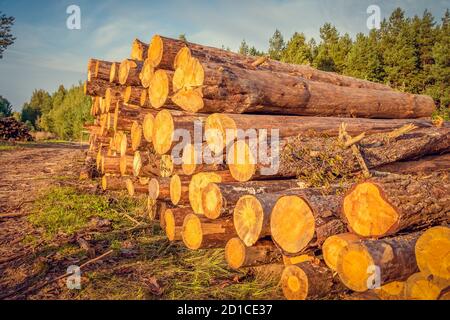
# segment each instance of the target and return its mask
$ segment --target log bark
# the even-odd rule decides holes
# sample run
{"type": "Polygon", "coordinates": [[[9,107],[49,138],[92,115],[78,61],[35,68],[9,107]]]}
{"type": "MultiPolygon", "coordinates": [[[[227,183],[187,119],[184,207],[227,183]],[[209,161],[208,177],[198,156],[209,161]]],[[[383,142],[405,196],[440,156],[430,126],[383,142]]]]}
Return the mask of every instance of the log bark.
{"type": "Polygon", "coordinates": [[[353,291],[362,292],[366,291],[393,281],[401,281],[406,280],[409,276],[418,271],[414,250],[415,245],[417,240],[422,233],[418,232],[405,235],[377,240],[364,240],[360,242],[351,244],[343,249],[339,257],[337,267],[337,271],[342,282],[353,291]]]}
{"type": "Polygon", "coordinates": [[[251,181],[243,183],[232,183],[222,184],[210,183],[203,189],[202,196],[202,205],[206,218],[215,219],[233,214],[233,210],[236,204],[242,196],[249,195],[254,195],[266,193],[274,193],[301,186],[301,182],[297,180],[270,180],[266,181],[251,181]]]}
{"type": "Polygon", "coordinates": [[[102,159],[101,168],[101,172],[104,174],[120,174],[120,157],[114,156],[103,156],[102,159]]]}
{"type": "Polygon", "coordinates": [[[182,231],[184,220],[188,215],[193,213],[190,208],[173,208],[171,209],[167,209],[164,214],[164,222],[165,220],[164,226],[167,238],[171,241],[182,241],[182,231]]]}
{"type": "Polygon", "coordinates": [[[97,60],[95,65],[94,78],[99,79],[106,81],[109,81],[110,77],[111,69],[113,62],[105,61],[101,60],[97,60]]]}
{"type": "Polygon", "coordinates": [[[203,63],[204,75],[204,82],[201,87],[192,91],[188,89],[181,90],[172,97],[172,101],[183,109],[192,112],[213,113],[217,112],[236,113],[258,113],[291,115],[318,116],[356,117],[367,118],[411,118],[430,117],[435,109],[434,101],[431,97],[420,95],[415,95],[398,92],[344,87],[313,81],[283,73],[246,70],[239,67],[203,63]],[[188,95],[190,100],[185,100],[188,95]]]}
{"type": "Polygon", "coordinates": [[[264,265],[281,262],[282,258],[281,253],[271,240],[261,240],[252,247],[248,247],[238,238],[232,238],[227,243],[225,249],[225,258],[229,266],[234,269],[264,265]]]}
{"type": "Polygon", "coordinates": [[[149,183],[148,178],[132,179],[134,178],[128,178],[126,179],[125,180],[125,185],[129,195],[132,197],[136,195],[137,194],[148,194],[149,188],[148,182],[149,183]]]}
{"type": "Polygon", "coordinates": [[[189,205],[190,201],[189,200],[189,188],[190,180],[188,177],[180,176],[176,174],[170,178],[170,198],[173,205],[189,205]]]}
{"type": "Polygon", "coordinates": [[[184,243],[189,249],[193,250],[211,248],[223,248],[230,239],[236,236],[232,220],[230,219],[221,219],[212,221],[208,219],[202,218],[194,214],[190,214],[185,217],[182,228],[182,238],[184,243]]]}
{"type": "Polygon", "coordinates": [[[133,41],[130,58],[133,60],[142,61],[146,59],[148,54],[148,50],[149,46],[145,43],[139,40],[140,39],[136,39],[133,41]]]}
{"type": "Polygon", "coordinates": [[[97,79],[93,79],[85,82],[84,89],[84,93],[87,95],[94,97],[98,96],[99,97],[104,97],[106,93],[106,91],[111,85],[111,84],[103,80],[97,79]]]}
{"type": "Polygon", "coordinates": [[[450,184],[447,177],[433,176],[420,178],[420,177],[390,175],[386,177],[376,178],[354,185],[345,196],[341,207],[342,216],[351,231],[363,237],[381,237],[394,234],[405,229],[414,230],[448,221],[450,214],[450,184]]]}
{"type": "Polygon", "coordinates": [[[125,188],[125,184],[123,178],[118,176],[104,175],[102,178],[102,183],[101,181],[102,188],[105,192],[106,190],[110,191],[117,191],[124,190],[125,188]]]}
{"type": "Polygon", "coordinates": [[[145,105],[146,93],[146,89],[145,89],[141,87],[132,86],[128,86],[125,90],[123,98],[124,103],[136,106],[141,106],[141,107],[145,105]]]}
{"type": "Polygon", "coordinates": [[[382,171],[399,174],[430,174],[436,172],[450,172],[450,153],[444,154],[424,157],[416,160],[408,161],[401,161],[385,165],[378,168],[377,167],[377,171],[382,171]]]}
{"type": "Polygon", "coordinates": [[[124,59],[121,63],[119,67],[119,73],[118,77],[119,81],[119,84],[127,86],[140,86],[141,84],[140,74],[144,65],[142,61],[133,60],[129,59],[124,59]]]}

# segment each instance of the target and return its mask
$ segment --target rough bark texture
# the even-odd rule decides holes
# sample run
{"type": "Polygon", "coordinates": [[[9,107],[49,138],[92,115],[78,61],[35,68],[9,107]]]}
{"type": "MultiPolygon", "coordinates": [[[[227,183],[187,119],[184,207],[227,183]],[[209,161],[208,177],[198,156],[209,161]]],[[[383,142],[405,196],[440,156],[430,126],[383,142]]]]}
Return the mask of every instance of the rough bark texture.
{"type": "Polygon", "coordinates": [[[148,48],[149,46],[145,43],[139,40],[140,39],[136,39],[133,41],[132,48],[130,58],[134,60],[142,61],[146,59],[147,57],[148,52],[148,48]]]}
{"type": "Polygon", "coordinates": [[[248,247],[238,238],[232,238],[227,244],[225,248],[225,256],[229,266],[234,269],[264,265],[281,262],[282,258],[281,253],[271,240],[261,240],[252,247],[248,247]],[[239,261],[235,261],[237,256],[239,261]]]}
{"type": "Polygon", "coordinates": [[[405,161],[397,162],[382,166],[376,169],[378,171],[383,171],[400,174],[427,174],[435,172],[450,172],[450,153],[445,154],[425,157],[416,160],[410,161],[405,161]]]}
{"type": "Polygon", "coordinates": [[[102,178],[102,188],[103,190],[114,191],[124,190],[125,186],[125,184],[123,178],[118,176],[104,175],[102,178]]]}
{"type": "Polygon", "coordinates": [[[101,60],[97,60],[95,67],[94,78],[99,79],[106,81],[109,81],[110,77],[111,69],[113,62],[105,61],[101,60]]]}
{"type": "Polygon", "coordinates": [[[106,90],[112,85],[106,81],[98,79],[93,79],[89,81],[86,81],[84,88],[84,90],[85,94],[93,97],[97,96],[102,97],[104,97],[106,93],[106,90]]]}

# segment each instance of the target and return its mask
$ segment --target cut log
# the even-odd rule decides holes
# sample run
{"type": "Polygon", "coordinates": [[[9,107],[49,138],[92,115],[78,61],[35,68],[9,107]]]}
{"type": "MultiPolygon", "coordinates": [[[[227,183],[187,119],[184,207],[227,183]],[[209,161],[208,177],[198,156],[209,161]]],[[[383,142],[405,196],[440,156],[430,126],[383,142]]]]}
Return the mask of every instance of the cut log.
{"type": "Polygon", "coordinates": [[[104,97],[106,93],[106,90],[110,87],[110,83],[106,81],[98,79],[93,79],[89,81],[86,81],[84,87],[84,91],[85,95],[88,95],[94,97],[98,96],[99,97],[104,97]]]}
{"type": "Polygon", "coordinates": [[[251,247],[246,247],[244,243],[238,238],[232,238],[227,242],[225,249],[225,258],[229,266],[233,269],[271,264],[280,262],[282,258],[281,254],[271,240],[264,240],[260,241],[251,247]]]}
{"type": "Polygon", "coordinates": [[[313,255],[303,254],[304,255],[294,256],[286,256],[284,255],[282,256],[284,265],[286,266],[291,265],[293,265],[305,262],[313,262],[318,263],[321,261],[318,259],[313,255]]]}
{"type": "Polygon", "coordinates": [[[87,69],[87,81],[90,81],[94,79],[94,78],[96,63],[99,60],[95,59],[91,58],[90,60],[89,58],[87,69]]]}
{"type": "Polygon", "coordinates": [[[133,168],[134,156],[133,156],[123,155],[125,156],[121,156],[119,162],[121,163],[119,164],[120,170],[120,174],[123,176],[133,176],[133,168]]]}
{"type": "Polygon", "coordinates": [[[339,135],[339,129],[342,123],[346,123],[346,130],[349,135],[358,135],[362,133],[371,134],[384,132],[388,132],[408,124],[413,124],[417,127],[432,127],[433,125],[431,121],[419,119],[393,119],[389,120],[385,119],[338,118],[334,117],[316,117],[259,115],[241,114],[226,114],[216,113],[207,117],[205,124],[206,141],[211,150],[216,153],[222,152],[225,147],[225,142],[231,140],[226,137],[227,131],[230,138],[236,135],[236,130],[239,129],[244,131],[251,130],[267,130],[267,134],[270,136],[272,130],[277,130],[281,139],[301,135],[305,137],[333,137],[339,135]]]}
{"type": "Polygon", "coordinates": [[[136,39],[133,41],[132,48],[130,58],[133,60],[141,61],[145,60],[148,54],[148,45],[138,39],[136,39]]]}
{"type": "Polygon", "coordinates": [[[416,160],[409,161],[405,161],[397,162],[382,166],[376,169],[378,171],[382,171],[400,174],[428,174],[436,172],[450,172],[450,152],[445,154],[424,157],[416,160]]]}
{"type": "Polygon", "coordinates": [[[119,191],[124,189],[125,188],[125,184],[122,177],[108,175],[104,175],[102,178],[102,183],[101,181],[102,188],[105,192],[106,190],[110,191],[119,191]]]}
{"type": "Polygon", "coordinates": [[[149,183],[148,186],[148,191],[150,199],[157,200],[168,200],[170,197],[170,185],[171,179],[169,178],[152,178],[149,183]]]}
{"type": "MultiPolygon", "coordinates": [[[[417,263],[419,268],[422,273],[429,274],[442,279],[448,280],[450,286],[450,228],[443,226],[438,226],[429,229],[419,238],[416,244],[415,251],[417,263]]],[[[449,222],[449,216],[447,215],[445,221],[449,222]]],[[[446,208],[448,211],[448,203],[446,208]]]]}
{"type": "Polygon", "coordinates": [[[180,177],[179,175],[175,174],[170,179],[170,198],[173,205],[185,204],[189,204],[189,187],[190,181],[191,180],[186,177],[180,177]]]}
{"type": "MultiPolygon", "coordinates": [[[[148,89],[150,86],[151,81],[153,77],[155,70],[155,69],[150,60],[146,59],[145,58],[139,77],[140,78],[142,87],[148,89]]],[[[145,98],[148,99],[147,95],[145,98]]],[[[148,90],[146,91],[148,94],[148,90]]]]}
{"type": "Polygon", "coordinates": [[[450,285],[450,283],[448,280],[440,279],[431,275],[424,273],[419,272],[412,275],[408,278],[405,284],[405,295],[407,299],[412,300],[437,300],[440,296],[442,291],[450,285]]]}
{"type": "Polygon", "coordinates": [[[123,101],[123,97],[126,89],[126,87],[117,85],[119,86],[109,86],[105,93],[105,112],[110,112],[110,110],[116,110],[113,108],[115,108],[117,104],[123,101]]]}
{"type": "Polygon", "coordinates": [[[109,79],[110,83],[114,83],[119,84],[119,73],[120,63],[118,62],[114,62],[111,66],[110,74],[110,78],[109,79]]]}
{"type": "Polygon", "coordinates": [[[193,250],[211,248],[223,248],[230,239],[236,236],[232,220],[230,219],[221,219],[212,221],[208,219],[202,218],[194,214],[190,214],[185,217],[182,228],[182,238],[184,243],[189,249],[193,250]]]}
{"type": "Polygon", "coordinates": [[[268,181],[251,181],[244,183],[237,184],[235,183],[222,184],[210,183],[203,189],[202,196],[202,206],[206,217],[212,219],[216,219],[223,216],[232,215],[234,207],[240,198],[245,195],[255,195],[265,193],[273,193],[301,186],[300,180],[270,180],[268,181]]]}
{"type": "MultiPolygon", "coordinates": [[[[313,116],[330,116],[372,118],[411,118],[430,117],[435,109],[434,101],[431,97],[422,95],[415,95],[386,90],[385,91],[344,87],[325,83],[312,81],[284,73],[248,70],[235,66],[210,63],[202,63],[203,70],[198,71],[204,78],[204,82],[199,89],[183,89],[174,95],[172,101],[184,110],[191,112],[213,113],[217,112],[236,113],[247,113],[286,114],[313,116]],[[178,97],[186,94],[192,95],[190,102],[178,97]]],[[[189,77],[197,78],[196,74],[189,77]]]]}
{"type": "Polygon", "coordinates": [[[167,155],[160,156],[156,155],[152,152],[134,152],[134,176],[155,177],[161,177],[163,178],[170,177],[175,171],[172,160],[171,161],[171,156],[167,155]]]}
{"type": "Polygon", "coordinates": [[[149,100],[150,104],[153,108],[158,109],[171,103],[169,100],[169,95],[172,91],[172,87],[173,71],[169,71],[160,69],[160,70],[155,71],[153,75],[149,84],[148,95],[149,100]]]}
{"type": "Polygon", "coordinates": [[[149,113],[145,115],[145,116],[142,123],[143,133],[144,138],[147,142],[152,143],[153,127],[155,118],[153,114],[149,113]]]}
{"type": "Polygon", "coordinates": [[[166,235],[169,241],[182,241],[182,232],[184,220],[189,214],[192,214],[192,210],[189,208],[174,208],[170,209],[167,209],[164,214],[165,228],[166,235]]]}
{"type": "Polygon", "coordinates": [[[200,145],[196,146],[188,142],[183,149],[181,158],[183,174],[188,175],[193,175],[197,173],[208,171],[222,171],[227,170],[227,166],[224,161],[223,157],[215,159],[208,159],[208,161],[213,163],[205,163],[205,159],[200,154],[204,155],[205,149],[204,145],[200,145]]]}
{"type": "Polygon", "coordinates": [[[436,176],[420,178],[404,176],[391,175],[383,178],[375,178],[365,182],[356,184],[345,196],[342,206],[342,215],[351,231],[363,237],[381,237],[393,234],[405,229],[411,230],[425,227],[449,220],[450,212],[450,185],[448,178],[436,176]]]}
{"type": "Polygon", "coordinates": [[[338,279],[333,278],[332,271],[322,265],[309,262],[304,262],[299,264],[286,266],[281,277],[281,286],[285,297],[289,300],[307,300],[322,299],[328,296],[332,295],[333,291],[337,291],[341,286],[338,279]]]}
{"type": "Polygon", "coordinates": [[[96,60],[94,72],[94,78],[96,79],[100,79],[105,81],[109,81],[110,77],[112,62],[100,60],[96,60]]]}
{"type": "MultiPolygon", "coordinates": [[[[152,140],[155,151],[159,154],[164,154],[169,153],[178,142],[179,141],[174,141],[175,130],[184,130],[184,134],[189,134],[191,139],[194,138],[194,131],[195,123],[197,123],[200,129],[206,117],[198,114],[191,114],[183,112],[163,110],[156,115],[154,123],[152,140]]],[[[179,132],[183,134],[183,131],[179,132]]]]}
{"type": "Polygon", "coordinates": [[[138,106],[143,106],[145,103],[146,96],[147,95],[143,94],[146,90],[140,87],[131,86],[127,86],[125,90],[123,97],[123,99],[124,103],[133,105],[138,106]]]}
{"type": "Polygon", "coordinates": [[[144,63],[140,61],[128,59],[126,59],[121,62],[119,69],[119,73],[118,77],[120,85],[131,86],[140,86],[141,84],[140,74],[143,67],[144,63]]]}
{"type": "Polygon", "coordinates": [[[418,271],[414,250],[415,244],[422,232],[417,232],[406,235],[378,240],[364,240],[360,242],[350,244],[342,250],[337,263],[337,271],[342,282],[349,288],[358,292],[363,292],[369,290],[393,281],[401,281],[406,280],[409,276],[418,271]]]}
{"type": "Polygon", "coordinates": [[[127,178],[126,180],[125,178],[125,185],[129,195],[132,197],[136,195],[137,194],[148,194],[149,187],[148,182],[149,184],[149,180],[148,178],[144,178],[136,179],[127,178]]]}
{"type": "Polygon", "coordinates": [[[377,289],[373,290],[381,300],[405,300],[405,282],[403,281],[394,281],[384,285],[377,289]]]}
{"type": "Polygon", "coordinates": [[[175,70],[174,65],[174,61],[176,56],[181,48],[185,46],[185,42],[181,40],[177,40],[155,35],[152,39],[149,46],[148,54],[148,58],[151,62],[153,66],[162,69],[171,70],[175,70]]]}
{"type": "Polygon", "coordinates": [[[357,235],[350,233],[344,233],[340,234],[334,235],[326,239],[322,246],[322,251],[324,260],[327,266],[331,269],[335,271],[337,270],[337,264],[339,256],[343,248],[347,247],[350,244],[358,241],[361,239],[357,235]]]}
{"type": "MultiPolygon", "coordinates": [[[[346,146],[346,143],[335,137],[328,138],[296,136],[280,142],[279,150],[275,147],[267,153],[279,161],[278,172],[272,176],[285,177],[298,177],[303,180],[310,181],[315,185],[321,185],[332,182],[337,177],[341,177],[356,173],[363,170],[358,159],[355,155],[353,149],[346,146]],[[279,155],[279,159],[275,156],[279,155]]],[[[450,128],[423,128],[408,132],[409,127],[403,127],[388,133],[380,133],[364,137],[355,145],[358,149],[365,166],[370,169],[398,161],[415,159],[423,156],[442,153],[450,151],[450,128]],[[402,134],[402,130],[407,132],[402,134]]],[[[269,166],[261,161],[257,161],[256,152],[247,141],[239,140],[232,145],[227,155],[227,162],[231,173],[237,181],[245,181],[264,176],[263,169],[269,166]]]]}
{"type": "Polygon", "coordinates": [[[101,170],[102,174],[120,174],[120,157],[114,156],[103,156],[102,159],[101,166],[101,170]]]}
{"type": "Polygon", "coordinates": [[[189,187],[189,201],[194,213],[198,214],[203,215],[204,213],[202,205],[202,192],[205,187],[210,183],[215,183],[228,182],[232,181],[232,177],[230,176],[229,172],[225,171],[217,172],[210,172],[200,173],[193,176],[190,182],[189,187]]]}

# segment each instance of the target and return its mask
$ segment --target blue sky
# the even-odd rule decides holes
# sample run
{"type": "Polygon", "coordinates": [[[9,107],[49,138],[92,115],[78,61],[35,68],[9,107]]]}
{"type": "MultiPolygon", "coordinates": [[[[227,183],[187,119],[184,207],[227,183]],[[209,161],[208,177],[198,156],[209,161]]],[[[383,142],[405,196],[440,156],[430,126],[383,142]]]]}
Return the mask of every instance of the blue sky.
{"type": "Polygon", "coordinates": [[[386,1],[364,0],[336,0],[332,1],[304,0],[243,0],[203,1],[197,0],[136,1],[97,0],[93,1],[76,0],[64,1],[0,0],[0,11],[17,18],[13,31],[17,39],[14,45],[7,49],[0,63],[0,94],[10,100],[16,110],[20,110],[24,102],[28,100],[33,90],[39,87],[53,92],[61,83],[68,87],[86,78],[86,66],[89,56],[114,61],[119,61],[129,56],[132,40],[136,37],[148,42],[155,33],[175,37],[182,33],[186,34],[189,41],[220,47],[222,45],[237,50],[242,39],[262,50],[267,50],[268,40],[276,28],[280,29],[287,40],[295,31],[303,32],[309,37],[318,38],[319,27],[326,22],[332,22],[342,34],[347,32],[352,36],[359,32],[368,32],[366,22],[368,15],[365,11],[370,4],[380,5],[382,17],[388,16],[396,7],[402,7],[408,15],[421,14],[427,7],[439,21],[446,8],[450,8],[450,0],[419,1],[415,0],[390,0],[386,1]],[[81,8],[81,30],[70,30],[66,28],[66,8],[73,3],[81,8]]]}

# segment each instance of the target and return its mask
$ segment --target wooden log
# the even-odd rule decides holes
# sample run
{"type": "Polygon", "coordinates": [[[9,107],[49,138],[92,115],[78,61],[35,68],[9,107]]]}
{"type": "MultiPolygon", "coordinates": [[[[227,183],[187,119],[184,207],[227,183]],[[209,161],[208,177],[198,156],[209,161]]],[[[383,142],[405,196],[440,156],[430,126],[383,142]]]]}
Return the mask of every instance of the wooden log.
{"type": "MultiPolygon", "coordinates": [[[[328,138],[296,136],[280,142],[279,150],[270,148],[270,155],[279,161],[278,172],[273,176],[284,177],[299,177],[308,181],[321,178],[317,181],[319,185],[332,182],[336,178],[356,173],[364,169],[360,163],[360,159],[364,161],[366,168],[371,169],[398,161],[415,159],[423,156],[448,152],[450,148],[450,128],[445,127],[439,128],[426,128],[411,130],[409,125],[388,133],[374,134],[366,137],[362,135],[354,138],[361,138],[358,142],[350,147],[341,139],[333,137],[328,138]],[[355,156],[353,146],[357,148],[360,158],[355,156]]],[[[262,170],[269,166],[256,158],[256,152],[247,141],[239,140],[233,144],[227,155],[227,162],[231,173],[237,181],[245,181],[263,176],[262,170]]]]}
{"type": "Polygon", "coordinates": [[[166,200],[170,199],[170,178],[152,178],[149,183],[148,185],[148,189],[149,197],[154,200],[166,200]]]}
{"type": "Polygon", "coordinates": [[[211,248],[223,248],[230,239],[236,236],[232,220],[230,219],[225,219],[211,220],[200,217],[194,214],[190,214],[185,217],[182,228],[182,238],[184,243],[189,249],[193,250],[211,248]]]}
{"type": "Polygon", "coordinates": [[[148,54],[148,48],[149,46],[145,43],[139,40],[140,39],[136,39],[133,41],[130,58],[133,60],[141,61],[145,60],[148,54]]]}
{"type": "Polygon", "coordinates": [[[239,238],[232,238],[227,243],[225,247],[225,258],[230,268],[237,269],[247,267],[251,267],[276,263],[280,262],[282,258],[281,253],[270,240],[264,240],[260,241],[251,247],[247,247],[239,238]]]}
{"type": "Polygon", "coordinates": [[[450,212],[450,185],[448,178],[436,176],[418,178],[414,177],[390,175],[382,178],[376,178],[354,185],[345,195],[342,205],[342,215],[350,230],[362,237],[381,237],[397,233],[402,230],[418,229],[449,220],[450,212]]]}
{"type": "Polygon", "coordinates": [[[140,87],[132,86],[127,86],[123,95],[123,99],[124,103],[133,105],[138,106],[142,106],[145,104],[146,94],[143,94],[147,91],[144,88],[140,87]]]}
{"type": "Polygon", "coordinates": [[[88,60],[87,71],[87,80],[89,81],[93,80],[94,77],[96,64],[97,60],[92,58],[88,60]]]}
{"type": "MultiPolygon", "coordinates": [[[[310,116],[326,116],[376,118],[413,118],[430,117],[435,109],[434,101],[431,97],[422,95],[415,95],[392,91],[385,91],[344,87],[330,84],[313,81],[283,73],[246,70],[236,66],[227,66],[210,63],[202,63],[203,70],[199,72],[205,80],[197,89],[182,89],[172,97],[172,101],[184,110],[192,112],[213,113],[219,112],[234,113],[247,113],[288,114],[310,116]]],[[[198,78],[193,74],[192,78],[198,78]]]]}
{"type": "Polygon", "coordinates": [[[134,156],[131,156],[125,155],[118,158],[120,159],[119,162],[120,174],[123,176],[133,176],[133,166],[134,156]]]}
{"type": "Polygon", "coordinates": [[[113,111],[117,104],[123,101],[123,98],[126,88],[125,86],[115,85],[117,86],[112,86],[108,87],[105,93],[105,112],[110,112],[111,108],[113,111]]]}
{"type": "Polygon", "coordinates": [[[120,84],[119,83],[119,74],[120,62],[115,62],[111,65],[110,76],[110,80],[109,78],[110,83],[120,84]]]}
{"type": "Polygon", "coordinates": [[[430,174],[436,172],[450,172],[450,153],[445,153],[447,154],[429,156],[421,158],[416,160],[406,161],[401,161],[393,163],[388,164],[377,168],[377,171],[382,171],[400,174],[430,174]]]}
{"type": "Polygon", "coordinates": [[[182,152],[181,161],[182,163],[181,167],[184,174],[189,176],[198,173],[208,171],[220,171],[227,170],[227,165],[226,165],[223,157],[219,157],[208,159],[209,164],[204,162],[206,162],[203,156],[209,150],[205,150],[205,144],[197,145],[199,146],[189,143],[184,146],[182,152]]]}
{"type": "Polygon", "coordinates": [[[322,299],[339,290],[341,286],[338,279],[334,278],[332,271],[322,265],[309,262],[304,262],[299,264],[286,266],[281,277],[281,286],[285,297],[289,300],[307,300],[322,299]]]}
{"type": "Polygon", "coordinates": [[[105,154],[102,158],[101,166],[101,170],[102,174],[120,174],[120,157],[114,156],[105,156],[105,154]]]}
{"type": "Polygon", "coordinates": [[[251,181],[237,184],[235,183],[220,184],[212,183],[208,184],[203,190],[202,195],[202,206],[206,217],[212,219],[217,219],[217,218],[233,214],[233,210],[236,204],[241,197],[247,195],[255,195],[265,193],[273,193],[301,186],[300,180],[270,180],[268,181],[251,181]]]}
{"type": "Polygon", "coordinates": [[[166,178],[171,176],[176,172],[170,155],[163,155],[162,156],[156,155],[152,152],[134,152],[134,176],[153,177],[157,177],[166,178]]]}
{"type": "Polygon", "coordinates": [[[374,293],[382,300],[405,300],[405,288],[406,284],[405,281],[394,281],[384,285],[379,288],[373,290],[374,293]]]}
{"type": "Polygon", "coordinates": [[[102,177],[101,184],[102,188],[105,192],[106,190],[111,191],[117,191],[122,190],[125,188],[125,184],[122,177],[119,176],[105,175],[102,177]]]}
{"type": "Polygon", "coordinates": [[[149,86],[148,93],[148,97],[150,104],[153,108],[158,109],[162,107],[166,107],[170,108],[174,105],[169,99],[169,94],[173,91],[172,87],[173,71],[158,69],[160,70],[155,71],[150,81],[149,86]]]}
{"type": "Polygon", "coordinates": [[[142,70],[144,63],[140,61],[128,59],[124,59],[121,63],[119,67],[119,73],[118,77],[119,81],[119,84],[127,86],[140,86],[141,84],[140,74],[142,70]]]}
{"type": "Polygon", "coordinates": [[[196,114],[192,114],[176,111],[162,110],[156,115],[153,126],[153,131],[152,140],[155,151],[159,154],[165,154],[170,152],[177,143],[174,139],[175,130],[185,130],[186,133],[190,134],[191,140],[194,136],[194,123],[196,122],[200,126],[206,118],[204,115],[196,114]]]}
{"type": "Polygon", "coordinates": [[[147,113],[149,114],[146,114],[142,122],[143,134],[145,141],[146,141],[151,144],[152,142],[153,128],[155,117],[152,113],[147,113]]]}
{"type": "Polygon", "coordinates": [[[333,137],[339,135],[339,129],[342,123],[346,124],[346,130],[349,135],[358,135],[362,133],[371,134],[385,132],[389,132],[408,124],[413,124],[417,127],[423,128],[432,127],[433,125],[431,121],[420,119],[373,119],[351,118],[322,117],[285,116],[241,114],[230,114],[217,113],[209,115],[205,121],[205,127],[206,141],[211,150],[216,153],[221,152],[225,147],[225,143],[227,140],[226,134],[236,136],[237,128],[244,131],[251,130],[267,130],[267,134],[270,136],[272,130],[278,130],[279,137],[282,139],[299,135],[306,137],[333,137]]]}
{"type": "Polygon", "coordinates": [[[109,81],[110,77],[112,62],[100,60],[96,60],[94,74],[94,78],[99,79],[106,81],[109,81]]]}
{"type": "Polygon", "coordinates": [[[361,239],[357,235],[350,233],[345,233],[341,234],[334,235],[326,239],[322,246],[323,259],[327,266],[332,270],[337,271],[337,264],[339,256],[343,248],[347,247],[350,244],[358,241],[361,239]]]}
{"type": "Polygon", "coordinates": [[[209,172],[199,173],[193,176],[189,184],[189,198],[190,204],[195,214],[203,215],[204,213],[202,205],[202,192],[205,187],[210,183],[215,183],[228,182],[232,181],[232,177],[230,175],[228,171],[219,171],[215,172],[209,172]]]}
{"type": "Polygon", "coordinates": [[[148,194],[149,188],[149,179],[147,178],[142,178],[136,179],[128,178],[126,179],[125,180],[125,185],[129,195],[132,197],[136,195],[137,194],[148,194]]]}
{"type": "Polygon", "coordinates": [[[241,67],[253,70],[277,71],[296,75],[307,79],[329,83],[342,86],[346,86],[354,88],[362,88],[384,90],[393,90],[385,85],[328,72],[318,70],[306,65],[300,65],[283,63],[266,58],[246,56],[235,53],[229,51],[168,38],[156,35],[152,40],[150,46],[149,55],[151,54],[155,65],[168,70],[175,70],[187,60],[193,57],[203,62],[213,62],[226,64],[238,65],[241,67]]]}
{"type": "Polygon", "coordinates": [[[182,241],[182,232],[184,220],[189,214],[192,214],[192,210],[189,208],[173,208],[171,209],[167,209],[164,214],[164,222],[165,220],[164,226],[167,238],[171,241],[182,241]]]}
{"type": "Polygon", "coordinates": [[[274,242],[282,251],[286,255],[297,255],[317,248],[331,235],[345,232],[345,226],[339,218],[339,208],[341,196],[336,194],[336,189],[304,189],[294,188],[277,193],[265,193],[254,196],[250,195],[242,197],[236,205],[233,216],[236,229],[238,235],[249,247],[259,239],[271,235],[274,242]]]}
{"type": "Polygon", "coordinates": [[[175,174],[170,179],[170,198],[173,205],[187,205],[190,203],[189,200],[189,189],[190,179],[187,177],[180,177],[179,175],[175,174]]]}
{"type": "Polygon", "coordinates": [[[366,291],[393,281],[401,281],[406,280],[409,276],[418,271],[414,250],[415,244],[422,232],[418,232],[405,235],[377,240],[366,240],[348,245],[347,247],[343,248],[338,260],[337,271],[342,282],[353,291],[362,292],[366,291]]]}
{"type": "Polygon", "coordinates": [[[438,300],[441,294],[450,284],[449,280],[441,279],[425,273],[419,272],[414,274],[413,274],[406,280],[405,287],[405,295],[406,299],[413,300],[438,300]]]}
{"type": "MultiPolygon", "coordinates": [[[[450,229],[446,226],[436,226],[425,231],[423,235],[421,235],[416,244],[415,253],[418,266],[422,273],[429,274],[442,279],[448,280],[450,286],[450,229]]],[[[445,222],[449,221],[448,213],[445,222]]]]}
{"type": "Polygon", "coordinates": [[[88,95],[94,97],[98,96],[99,97],[104,97],[106,93],[106,90],[110,87],[109,83],[103,80],[97,79],[93,79],[89,81],[86,81],[84,87],[84,91],[85,95],[88,95]]]}
{"type": "MultiPolygon", "coordinates": [[[[155,71],[154,67],[149,59],[145,59],[139,77],[140,78],[142,87],[148,89],[149,87],[155,71]]],[[[150,103],[144,105],[150,107],[150,103]]],[[[148,95],[144,98],[148,99],[148,95]]]]}

